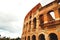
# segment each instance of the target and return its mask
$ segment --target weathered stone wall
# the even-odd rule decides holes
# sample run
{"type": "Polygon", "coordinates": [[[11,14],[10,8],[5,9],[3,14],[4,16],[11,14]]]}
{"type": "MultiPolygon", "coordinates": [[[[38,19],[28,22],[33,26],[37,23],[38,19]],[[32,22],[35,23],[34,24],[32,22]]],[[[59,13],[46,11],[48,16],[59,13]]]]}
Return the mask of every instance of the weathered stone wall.
{"type": "Polygon", "coordinates": [[[24,24],[23,31],[21,39],[24,40],[50,40],[54,39],[55,40],[60,40],[60,4],[55,1],[52,2],[47,5],[43,7],[39,4],[34,7],[27,15],[24,20],[24,24]],[[55,17],[55,19],[52,17],[50,13],[53,12],[55,17]],[[55,36],[55,39],[54,38],[55,36]]]}

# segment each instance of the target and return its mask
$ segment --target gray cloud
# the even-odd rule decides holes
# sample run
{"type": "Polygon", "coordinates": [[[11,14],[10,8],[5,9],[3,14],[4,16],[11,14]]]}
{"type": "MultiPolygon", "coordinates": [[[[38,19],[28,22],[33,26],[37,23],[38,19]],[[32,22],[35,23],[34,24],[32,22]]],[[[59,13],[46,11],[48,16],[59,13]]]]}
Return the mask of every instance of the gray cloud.
{"type": "Polygon", "coordinates": [[[4,13],[0,13],[0,29],[5,30],[11,32],[17,32],[18,28],[17,30],[16,26],[14,26],[11,24],[15,22],[16,23],[17,22],[17,18],[11,14],[7,13],[8,14],[4,13]]]}
{"type": "Polygon", "coordinates": [[[16,21],[17,18],[13,15],[9,13],[0,13],[0,22],[7,22],[16,21]]]}

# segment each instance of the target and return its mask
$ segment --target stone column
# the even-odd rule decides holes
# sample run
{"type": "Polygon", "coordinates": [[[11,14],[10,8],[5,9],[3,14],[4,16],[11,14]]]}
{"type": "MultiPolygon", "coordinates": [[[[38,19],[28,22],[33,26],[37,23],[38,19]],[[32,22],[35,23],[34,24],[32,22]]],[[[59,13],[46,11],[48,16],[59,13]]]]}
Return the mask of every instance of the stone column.
{"type": "Polygon", "coordinates": [[[39,19],[39,14],[36,18],[36,32],[38,32],[40,22],[39,19]]]}
{"type": "Polygon", "coordinates": [[[54,9],[55,16],[55,20],[60,20],[59,13],[57,8],[54,9]]]}
{"type": "Polygon", "coordinates": [[[33,28],[33,12],[32,15],[31,23],[31,27],[30,31],[32,32],[33,28]]]}
{"type": "Polygon", "coordinates": [[[28,31],[27,26],[25,23],[26,33],[28,31]]]}
{"type": "Polygon", "coordinates": [[[31,31],[30,29],[31,33],[33,29],[33,20],[31,20],[31,31]]]}
{"type": "Polygon", "coordinates": [[[30,40],[32,40],[32,34],[30,37],[30,40]]]}
{"type": "Polygon", "coordinates": [[[48,21],[48,14],[46,14],[48,13],[44,14],[44,23],[47,23],[48,21]]]}
{"type": "Polygon", "coordinates": [[[38,33],[36,36],[36,40],[38,40],[38,33]]]}
{"type": "Polygon", "coordinates": [[[49,40],[49,35],[47,34],[46,33],[45,38],[47,40],[49,40]]]}

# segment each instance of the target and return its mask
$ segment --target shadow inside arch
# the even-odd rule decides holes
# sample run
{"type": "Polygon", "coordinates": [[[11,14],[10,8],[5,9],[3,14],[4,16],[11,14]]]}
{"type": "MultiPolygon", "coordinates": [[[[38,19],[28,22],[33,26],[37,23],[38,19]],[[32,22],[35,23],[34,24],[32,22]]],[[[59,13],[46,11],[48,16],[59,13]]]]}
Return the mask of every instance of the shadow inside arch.
{"type": "Polygon", "coordinates": [[[56,34],[54,33],[50,33],[49,36],[49,40],[58,40],[58,38],[56,34]]]}

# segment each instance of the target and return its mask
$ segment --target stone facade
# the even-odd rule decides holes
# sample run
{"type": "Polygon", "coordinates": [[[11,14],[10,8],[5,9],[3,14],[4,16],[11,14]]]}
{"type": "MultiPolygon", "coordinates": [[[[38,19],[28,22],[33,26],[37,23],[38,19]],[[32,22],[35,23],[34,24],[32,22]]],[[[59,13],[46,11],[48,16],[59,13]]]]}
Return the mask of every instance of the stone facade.
{"type": "Polygon", "coordinates": [[[54,1],[52,2],[47,5],[43,7],[42,7],[40,3],[38,4],[33,8],[32,9],[26,16],[24,20],[24,24],[23,31],[21,38],[21,40],[60,40],[60,3],[56,1],[54,1]],[[51,14],[51,13],[54,14],[54,19],[51,14]]]}

